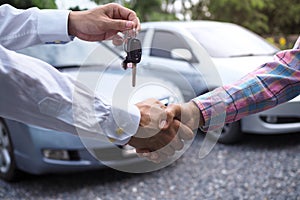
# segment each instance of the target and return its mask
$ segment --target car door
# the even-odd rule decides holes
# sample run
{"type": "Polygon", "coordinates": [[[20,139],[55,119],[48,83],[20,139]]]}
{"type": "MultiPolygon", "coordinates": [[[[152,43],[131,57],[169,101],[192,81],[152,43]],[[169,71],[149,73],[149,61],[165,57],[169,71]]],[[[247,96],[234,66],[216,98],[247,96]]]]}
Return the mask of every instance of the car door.
{"type": "Polygon", "coordinates": [[[140,65],[139,69],[142,73],[166,80],[171,82],[175,84],[181,91],[183,95],[185,100],[187,101],[206,90],[205,84],[200,84],[204,82],[203,81],[199,72],[194,66],[198,61],[192,52],[190,47],[184,39],[183,36],[177,33],[165,30],[155,29],[154,32],[145,34],[142,32],[139,36],[143,42],[143,54],[142,61],[140,65]],[[175,55],[173,54],[177,52],[184,52],[188,56],[175,55]]]}

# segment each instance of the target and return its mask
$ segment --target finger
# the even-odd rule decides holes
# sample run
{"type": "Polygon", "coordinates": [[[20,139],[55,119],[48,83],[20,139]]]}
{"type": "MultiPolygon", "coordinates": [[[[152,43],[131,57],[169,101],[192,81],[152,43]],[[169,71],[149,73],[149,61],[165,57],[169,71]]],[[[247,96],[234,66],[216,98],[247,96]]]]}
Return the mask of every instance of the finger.
{"type": "Polygon", "coordinates": [[[169,157],[170,156],[168,156],[162,152],[160,151],[155,152],[156,154],[156,159],[154,160],[156,163],[160,163],[167,160],[169,157]]]}
{"type": "Polygon", "coordinates": [[[172,115],[172,116],[177,118],[180,119],[181,117],[181,105],[179,104],[172,104],[170,105],[166,108],[166,112],[170,114],[168,115],[172,115]]]}
{"type": "Polygon", "coordinates": [[[132,21],[116,19],[111,19],[109,23],[107,24],[109,24],[109,28],[112,30],[118,31],[122,32],[120,31],[130,30],[134,28],[135,28],[135,23],[132,21]]]}
{"type": "Polygon", "coordinates": [[[148,149],[136,148],[135,151],[136,149],[136,153],[141,154],[145,153],[145,155],[148,153],[150,153],[150,150],[148,149]]]}
{"type": "Polygon", "coordinates": [[[161,110],[163,109],[161,108],[157,111],[162,113],[159,114],[158,121],[155,123],[158,123],[158,126],[159,130],[163,130],[164,128],[168,126],[167,112],[166,114],[165,110],[161,110]]]}
{"type": "Polygon", "coordinates": [[[119,35],[117,34],[113,36],[112,41],[113,45],[118,46],[122,45],[123,43],[123,38],[119,35]]]}
{"type": "Polygon", "coordinates": [[[138,17],[137,17],[131,21],[135,22],[135,28],[138,34],[141,30],[141,26],[140,21],[138,17]]]}
{"type": "Polygon", "coordinates": [[[140,28],[140,22],[135,12],[127,8],[115,3],[110,3],[112,4],[108,4],[107,6],[111,13],[112,14],[108,16],[112,19],[114,19],[111,23],[112,29],[120,31],[130,30],[136,28],[139,32],[140,28]]]}
{"type": "Polygon", "coordinates": [[[154,152],[151,152],[150,155],[149,159],[150,158],[152,160],[156,160],[160,157],[158,153],[154,152]]]}
{"type": "Polygon", "coordinates": [[[167,155],[168,156],[173,156],[175,153],[174,147],[173,149],[171,145],[168,145],[159,150],[159,152],[160,152],[167,155]]]}
{"type": "Polygon", "coordinates": [[[157,152],[149,152],[148,150],[142,149],[138,149],[137,152],[140,152],[136,154],[141,158],[145,158],[145,159],[154,163],[158,163],[157,164],[167,159],[168,157],[167,155],[161,152],[155,151],[157,152]]]}
{"type": "Polygon", "coordinates": [[[148,160],[158,164],[159,163],[164,161],[168,159],[168,156],[165,154],[159,151],[155,151],[157,152],[151,152],[151,155],[149,159],[148,157],[148,160]]]}
{"type": "Polygon", "coordinates": [[[118,16],[115,16],[116,18],[128,20],[134,22],[134,26],[130,29],[134,28],[138,31],[140,31],[141,28],[140,21],[135,12],[129,9],[124,7],[117,4],[118,6],[118,10],[117,12],[113,12],[118,16]]]}
{"type": "Polygon", "coordinates": [[[189,127],[182,123],[180,123],[180,126],[178,130],[178,134],[179,138],[186,141],[188,140],[192,140],[194,137],[194,133],[189,127]]]}
{"type": "MultiPolygon", "coordinates": [[[[140,111],[141,115],[140,125],[143,127],[151,127],[153,124],[153,119],[151,118],[157,118],[159,113],[161,112],[156,113],[157,109],[161,106],[159,103],[159,101],[153,98],[151,98],[138,103],[136,105],[140,111]]],[[[158,121],[157,123],[153,125],[157,126],[155,128],[159,127],[158,126],[158,121]]]]}
{"type": "Polygon", "coordinates": [[[169,129],[174,119],[174,113],[169,110],[165,109],[165,117],[166,119],[161,121],[160,125],[160,129],[162,130],[166,130],[169,129]]]}
{"type": "Polygon", "coordinates": [[[150,124],[147,126],[150,128],[152,128],[160,130],[165,126],[167,122],[166,121],[167,118],[166,113],[164,109],[165,107],[162,103],[158,102],[155,102],[155,103],[151,105],[151,107],[149,111],[150,119],[150,124]]]}
{"type": "Polygon", "coordinates": [[[180,138],[179,139],[178,133],[179,127],[181,123],[177,120],[176,120],[168,130],[164,131],[164,133],[165,137],[161,139],[163,139],[165,145],[172,148],[173,150],[180,151],[183,147],[184,145],[180,138]]]}
{"type": "Polygon", "coordinates": [[[154,152],[148,152],[150,153],[146,156],[143,156],[143,154],[137,154],[139,155],[143,158],[147,159],[147,160],[155,163],[159,163],[159,159],[160,155],[159,157],[158,153],[154,152]]]}
{"type": "Polygon", "coordinates": [[[149,150],[145,149],[136,149],[136,152],[139,157],[144,158],[150,158],[151,154],[151,152],[149,150]]]}
{"type": "Polygon", "coordinates": [[[161,119],[159,123],[159,129],[161,130],[165,130],[169,127],[168,123],[168,119],[161,119]]]}
{"type": "Polygon", "coordinates": [[[151,154],[149,153],[137,153],[138,157],[143,158],[149,158],[151,154]]]}
{"type": "Polygon", "coordinates": [[[105,33],[97,34],[92,35],[92,34],[87,35],[85,34],[78,33],[77,36],[79,38],[84,38],[84,40],[89,41],[100,41],[112,39],[118,32],[116,31],[106,31],[105,33]]]}
{"type": "Polygon", "coordinates": [[[184,144],[178,136],[175,136],[172,141],[171,140],[170,146],[177,151],[179,151],[183,149],[184,145],[184,144]]]}

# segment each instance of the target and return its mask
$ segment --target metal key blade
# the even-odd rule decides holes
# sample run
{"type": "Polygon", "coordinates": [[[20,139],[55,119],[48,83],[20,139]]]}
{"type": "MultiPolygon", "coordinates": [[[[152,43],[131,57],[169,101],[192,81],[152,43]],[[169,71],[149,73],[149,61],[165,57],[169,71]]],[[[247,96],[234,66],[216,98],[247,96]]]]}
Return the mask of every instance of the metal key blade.
{"type": "Polygon", "coordinates": [[[135,87],[136,85],[136,72],[137,68],[136,70],[136,64],[134,63],[132,63],[132,87],[135,87]]]}

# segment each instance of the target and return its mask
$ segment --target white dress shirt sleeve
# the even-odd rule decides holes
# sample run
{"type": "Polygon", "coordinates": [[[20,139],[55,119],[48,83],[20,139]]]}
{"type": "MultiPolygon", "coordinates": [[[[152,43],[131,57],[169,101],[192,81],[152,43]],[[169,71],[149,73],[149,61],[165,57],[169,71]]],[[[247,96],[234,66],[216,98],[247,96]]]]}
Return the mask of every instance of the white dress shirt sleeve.
{"type": "Polygon", "coordinates": [[[97,96],[85,86],[67,75],[60,72],[51,66],[44,62],[6,49],[0,45],[0,89],[1,93],[0,100],[0,115],[3,117],[42,127],[85,136],[93,136],[102,137],[103,140],[109,140],[114,143],[120,145],[125,145],[137,131],[140,119],[140,113],[138,109],[135,105],[130,105],[126,108],[114,108],[105,102],[101,97],[97,96]]]}
{"type": "Polygon", "coordinates": [[[37,44],[46,43],[64,43],[69,42],[72,38],[68,34],[68,17],[70,11],[66,10],[40,10],[37,8],[32,8],[25,10],[17,9],[7,4],[0,6],[0,44],[6,48],[13,50],[21,49],[30,46],[37,44]]]}
{"type": "Polygon", "coordinates": [[[97,135],[106,140],[108,139],[114,143],[120,145],[125,145],[137,131],[140,119],[140,113],[138,109],[135,105],[130,105],[126,108],[113,108],[100,97],[95,95],[84,86],[75,80],[66,75],[61,73],[45,62],[8,50],[9,49],[14,50],[41,43],[59,43],[71,41],[67,31],[67,24],[69,11],[47,10],[42,11],[36,8],[25,10],[16,9],[8,5],[4,5],[0,7],[0,89],[1,93],[0,100],[0,115],[3,117],[42,127],[75,134],[97,135]]]}

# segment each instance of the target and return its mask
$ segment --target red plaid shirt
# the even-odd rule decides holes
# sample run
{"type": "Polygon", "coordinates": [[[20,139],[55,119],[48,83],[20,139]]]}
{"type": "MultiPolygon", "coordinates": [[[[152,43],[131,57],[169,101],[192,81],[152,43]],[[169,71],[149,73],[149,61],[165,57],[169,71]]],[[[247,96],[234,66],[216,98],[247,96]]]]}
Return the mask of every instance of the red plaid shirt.
{"type": "Polygon", "coordinates": [[[193,100],[198,106],[202,113],[204,120],[204,130],[213,127],[219,128],[223,126],[224,123],[228,123],[236,121],[242,118],[242,117],[269,109],[277,105],[288,101],[294,98],[300,94],[300,37],[299,37],[293,49],[281,51],[274,56],[274,62],[270,62],[262,65],[254,71],[250,73],[235,83],[223,86],[198,97],[193,100]]]}

